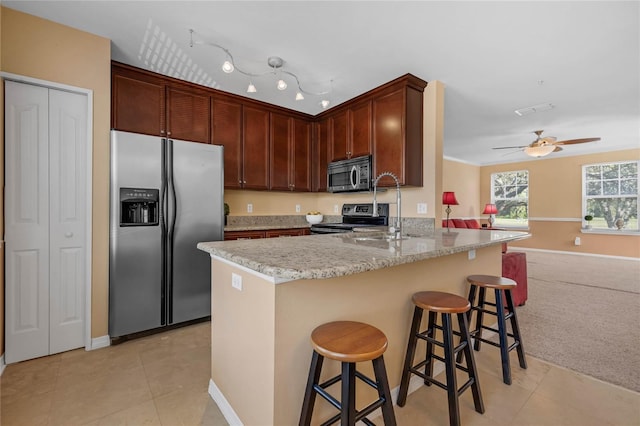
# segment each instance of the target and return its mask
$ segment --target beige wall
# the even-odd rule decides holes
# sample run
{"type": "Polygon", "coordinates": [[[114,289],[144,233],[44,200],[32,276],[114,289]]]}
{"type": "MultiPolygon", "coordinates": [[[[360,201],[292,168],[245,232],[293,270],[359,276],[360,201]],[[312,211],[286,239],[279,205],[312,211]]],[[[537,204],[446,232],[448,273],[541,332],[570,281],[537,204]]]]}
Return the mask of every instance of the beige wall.
{"type": "Polygon", "coordinates": [[[523,162],[481,167],[480,174],[480,202],[484,203],[490,200],[490,182],[492,173],[504,171],[529,170],[529,209],[531,238],[511,244],[513,246],[533,248],[640,258],[640,236],[582,233],[582,166],[586,164],[632,160],[638,160],[640,156],[640,148],[606,153],[556,158],[548,158],[523,162]],[[575,246],[574,242],[575,237],[581,237],[581,246],[575,246]]]}
{"type": "MultiPolygon", "coordinates": [[[[437,199],[435,193],[440,193],[442,170],[442,141],[444,94],[444,85],[436,80],[428,83],[424,93],[424,132],[423,161],[424,167],[422,188],[402,188],[402,211],[403,217],[436,217],[440,214],[439,203],[442,199],[437,199]],[[427,203],[427,215],[417,213],[417,203],[427,203]]],[[[373,194],[287,193],[283,192],[261,191],[236,191],[226,190],[225,195],[225,200],[230,206],[231,214],[236,216],[257,215],[296,215],[295,206],[301,204],[301,215],[311,210],[319,211],[325,215],[334,215],[334,206],[341,208],[343,203],[371,202],[373,194]],[[247,213],[247,204],[253,204],[253,213],[247,213]]],[[[378,195],[378,200],[382,202],[395,202],[396,196],[394,189],[378,195]]],[[[395,216],[395,207],[391,205],[391,215],[395,216]]]]}
{"type": "MultiPolygon", "coordinates": [[[[108,335],[108,270],[109,158],[110,96],[110,40],[10,9],[1,7],[1,71],[87,89],[93,90],[93,194],[92,297],[92,337],[108,335]]],[[[4,316],[0,321],[0,330],[4,330],[4,316]]],[[[2,146],[4,146],[4,132],[2,132],[2,146]]]]}
{"type": "MultiPolygon", "coordinates": [[[[480,167],[460,162],[445,159],[443,171],[443,191],[454,191],[459,205],[451,207],[451,218],[479,218],[483,217],[482,212],[484,205],[480,201],[479,187],[480,177],[480,167]]],[[[443,209],[442,217],[446,219],[446,214],[443,209]]]]}

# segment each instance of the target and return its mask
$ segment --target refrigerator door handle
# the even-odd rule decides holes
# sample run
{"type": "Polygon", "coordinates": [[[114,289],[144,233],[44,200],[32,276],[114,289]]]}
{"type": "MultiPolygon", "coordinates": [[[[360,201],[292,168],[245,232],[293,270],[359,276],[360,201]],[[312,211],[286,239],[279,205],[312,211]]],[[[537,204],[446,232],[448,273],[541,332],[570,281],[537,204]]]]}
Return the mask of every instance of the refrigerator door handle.
{"type": "Polygon", "coordinates": [[[161,141],[162,146],[161,153],[161,179],[160,202],[160,216],[161,236],[162,268],[161,279],[161,325],[167,325],[166,299],[168,280],[166,260],[167,258],[167,223],[168,205],[167,182],[167,140],[163,138],[161,141]]]}
{"type": "Polygon", "coordinates": [[[167,247],[167,254],[166,258],[167,266],[167,285],[166,289],[167,305],[167,324],[173,323],[173,259],[174,235],[177,213],[177,200],[174,181],[173,152],[173,141],[167,138],[167,187],[168,221],[167,237],[166,241],[167,247]]]}

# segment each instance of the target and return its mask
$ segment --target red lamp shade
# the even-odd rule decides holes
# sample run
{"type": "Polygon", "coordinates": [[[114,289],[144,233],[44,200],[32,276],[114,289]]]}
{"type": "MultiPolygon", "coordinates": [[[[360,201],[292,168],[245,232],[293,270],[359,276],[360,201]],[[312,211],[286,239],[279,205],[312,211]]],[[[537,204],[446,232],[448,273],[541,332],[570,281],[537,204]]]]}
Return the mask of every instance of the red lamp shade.
{"type": "Polygon", "coordinates": [[[457,205],[459,204],[457,200],[456,201],[455,193],[453,192],[443,192],[442,203],[444,205],[457,205]]]}
{"type": "Polygon", "coordinates": [[[483,214],[496,214],[498,213],[497,208],[495,204],[486,204],[484,209],[483,214]]]}

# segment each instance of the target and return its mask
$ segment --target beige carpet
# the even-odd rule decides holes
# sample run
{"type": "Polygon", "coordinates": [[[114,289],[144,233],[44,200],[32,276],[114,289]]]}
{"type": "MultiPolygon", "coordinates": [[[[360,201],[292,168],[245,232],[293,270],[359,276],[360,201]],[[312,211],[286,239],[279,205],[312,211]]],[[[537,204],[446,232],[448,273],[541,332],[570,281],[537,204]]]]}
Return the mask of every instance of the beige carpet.
{"type": "Polygon", "coordinates": [[[528,298],[526,305],[518,308],[517,313],[526,353],[584,374],[640,392],[640,261],[532,251],[527,250],[528,282],[528,298]]]}

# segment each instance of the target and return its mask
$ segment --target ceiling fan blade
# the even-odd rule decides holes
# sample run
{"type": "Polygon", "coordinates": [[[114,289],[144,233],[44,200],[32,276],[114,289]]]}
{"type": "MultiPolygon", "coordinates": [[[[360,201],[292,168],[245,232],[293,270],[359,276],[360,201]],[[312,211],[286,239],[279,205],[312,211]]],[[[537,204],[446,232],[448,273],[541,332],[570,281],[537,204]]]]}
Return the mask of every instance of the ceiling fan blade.
{"type": "Polygon", "coordinates": [[[523,146],[517,146],[499,147],[494,147],[491,149],[518,149],[525,148],[527,145],[523,146]]]}
{"type": "Polygon", "coordinates": [[[598,137],[596,138],[587,138],[577,139],[567,140],[555,142],[555,145],[567,145],[584,143],[598,141],[602,139],[598,137]]]}
{"type": "Polygon", "coordinates": [[[559,152],[563,150],[563,148],[559,146],[556,146],[554,150],[551,152],[559,152]]]}

